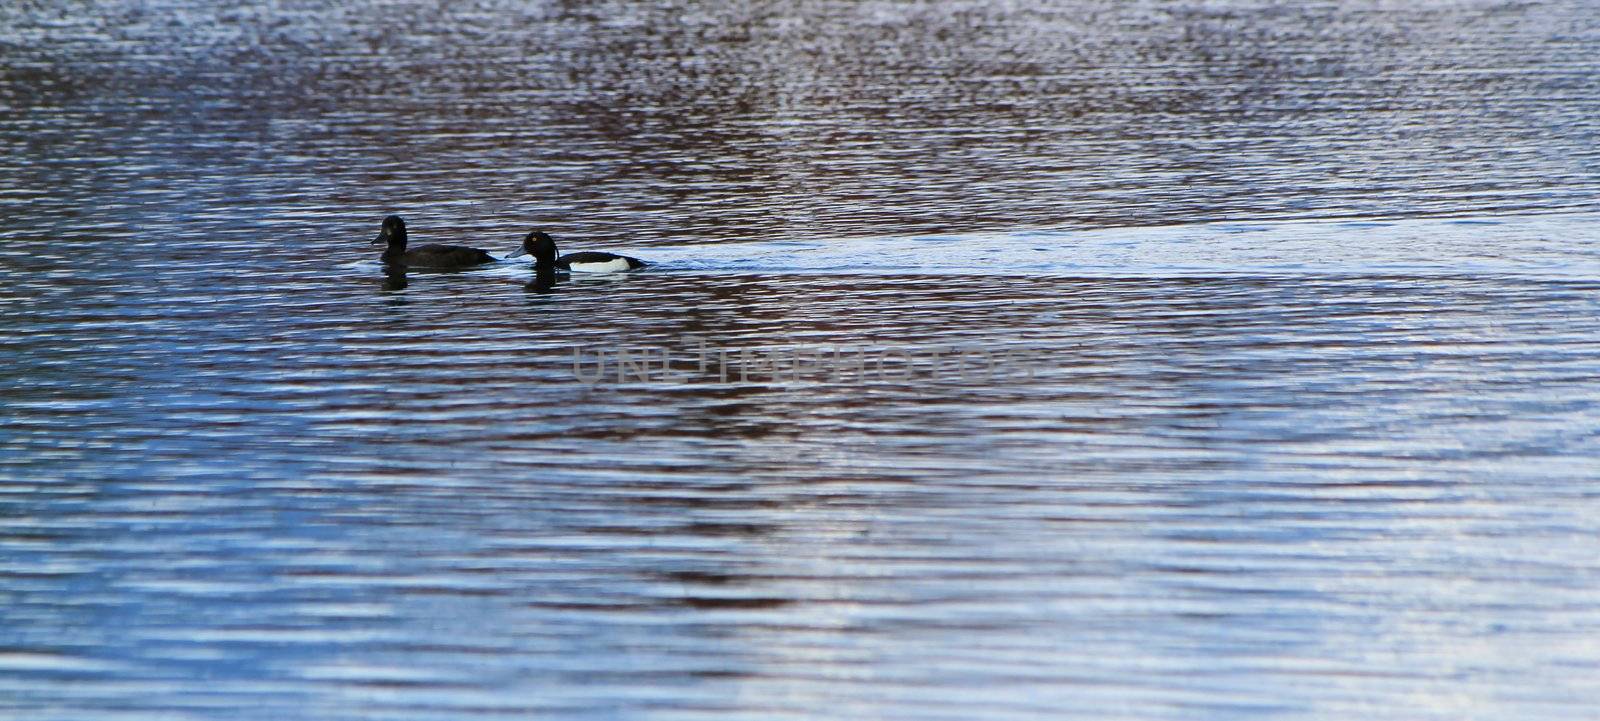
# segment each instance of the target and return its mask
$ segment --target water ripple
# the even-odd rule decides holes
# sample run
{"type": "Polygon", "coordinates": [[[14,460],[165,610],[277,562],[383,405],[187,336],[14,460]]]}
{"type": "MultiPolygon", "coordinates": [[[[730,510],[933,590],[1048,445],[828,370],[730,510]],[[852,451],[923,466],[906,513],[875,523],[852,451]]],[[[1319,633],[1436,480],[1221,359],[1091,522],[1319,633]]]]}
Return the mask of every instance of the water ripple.
{"type": "Polygon", "coordinates": [[[1587,4],[916,3],[332,3],[209,5],[173,0],[60,9],[29,2],[0,5],[0,209],[0,716],[34,719],[364,718],[1110,718],[1586,717],[1595,705],[1600,435],[1596,22],[1587,4]],[[503,255],[535,224],[572,249],[626,250],[656,264],[646,273],[535,284],[526,265],[386,275],[367,242],[388,212],[405,214],[418,242],[468,243],[503,255]]]}

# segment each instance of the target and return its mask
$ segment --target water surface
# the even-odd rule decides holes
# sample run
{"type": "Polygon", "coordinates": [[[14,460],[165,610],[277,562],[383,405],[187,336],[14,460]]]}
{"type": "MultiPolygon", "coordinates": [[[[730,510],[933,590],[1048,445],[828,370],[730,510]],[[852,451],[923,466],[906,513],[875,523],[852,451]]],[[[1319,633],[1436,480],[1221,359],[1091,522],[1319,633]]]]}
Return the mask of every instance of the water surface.
{"type": "Polygon", "coordinates": [[[233,10],[174,0],[62,8],[23,2],[0,14],[0,626],[0,716],[19,719],[550,718],[1585,718],[1600,699],[1600,492],[1600,156],[1600,15],[1592,3],[947,3],[254,3],[233,10]],[[573,249],[622,249],[655,262],[649,273],[539,285],[519,263],[456,273],[384,274],[367,242],[389,212],[405,215],[415,238],[509,251],[536,224],[573,249]],[[764,354],[854,347],[885,363],[842,377],[817,368],[779,378],[740,361],[693,365],[696,347],[764,354]],[[622,346],[671,352],[686,377],[583,381],[572,360],[622,346]],[[1028,360],[963,376],[928,360],[953,348],[1028,360]]]}

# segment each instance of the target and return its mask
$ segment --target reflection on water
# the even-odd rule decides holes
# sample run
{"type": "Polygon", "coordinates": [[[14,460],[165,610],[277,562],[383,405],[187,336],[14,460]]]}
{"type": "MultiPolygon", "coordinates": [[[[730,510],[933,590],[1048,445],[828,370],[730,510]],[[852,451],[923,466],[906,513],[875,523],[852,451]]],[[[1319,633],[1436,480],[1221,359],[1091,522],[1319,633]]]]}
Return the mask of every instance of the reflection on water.
{"type": "Polygon", "coordinates": [[[384,268],[383,272],[384,280],[382,284],[382,288],[387,291],[396,291],[403,290],[408,287],[407,270],[405,267],[395,266],[389,266],[384,268]]]}
{"type": "Polygon", "coordinates": [[[0,713],[31,719],[632,717],[1060,718],[1324,717],[1582,717],[1597,699],[1600,410],[1596,24],[1582,3],[1404,5],[849,3],[266,4],[225,10],[178,1],[0,8],[0,207],[0,713]],[[711,367],[684,382],[584,382],[574,376],[573,349],[699,347],[724,349],[957,347],[1025,351],[1040,362],[985,381],[928,373],[744,381],[711,367]],[[458,272],[386,273],[367,243],[385,213],[403,213],[416,240],[509,249],[530,225],[550,226],[575,249],[629,250],[656,266],[624,277],[542,276],[515,262],[458,272]]]}
{"type": "Polygon", "coordinates": [[[525,287],[528,291],[536,293],[550,293],[562,279],[551,267],[539,267],[535,269],[533,278],[527,282],[525,287]]]}

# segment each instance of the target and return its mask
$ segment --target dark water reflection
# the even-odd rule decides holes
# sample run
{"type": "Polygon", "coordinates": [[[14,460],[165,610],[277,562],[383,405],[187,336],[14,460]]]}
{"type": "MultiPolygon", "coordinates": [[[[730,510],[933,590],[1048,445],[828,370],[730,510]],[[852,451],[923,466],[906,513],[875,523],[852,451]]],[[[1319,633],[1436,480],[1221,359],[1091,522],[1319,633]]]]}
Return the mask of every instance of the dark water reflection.
{"type": "Polygon", "coordinates": [[[219,10],[186,3],[0,7],[0,422],[0,713],[25,718],[979,718],[1406,717],[1584,717],[1600,685],[1596,464],[1600,457],[1600,258],[1596,254],[1596,20],[1586,4],[1304,5],[790,3],[517,5],[484,1],[434,6],[300,3],[219,10]],[[971,347],[1024,352],[1037,362],[982,380],[930,373],[721,382],[717,366],[684,382],[579,382],[572,349],[665,347],[686,357],[699,342],[718,349],[971,347]],[[365,243],[388,211],[406,214],[418,242],[463,242],[504,254],[536,222],[574,248],[630,248],[659,267],[624,278],[537,277],[523,266],[386,275],[365,243]]]}

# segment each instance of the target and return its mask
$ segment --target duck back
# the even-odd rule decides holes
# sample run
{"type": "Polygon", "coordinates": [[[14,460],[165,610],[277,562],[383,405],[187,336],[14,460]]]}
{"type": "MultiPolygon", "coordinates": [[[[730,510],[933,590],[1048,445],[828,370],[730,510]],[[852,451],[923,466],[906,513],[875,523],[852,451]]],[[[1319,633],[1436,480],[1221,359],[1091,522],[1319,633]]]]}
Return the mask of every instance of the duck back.
{"type": "Polygon", "coordinates": [[[638,259],[607,252],[585,251],[561,256],[555,264],[560,268],[582,272],[619,272],[638,269],[647,265],[638,259]]]}
{"type": "Polygon", "coordinates": [[[407,265],[437,267],[453,267],[477,265],[497,261],[488,253],[479,249],[462,246],[435,244],[426,244],[409,250],[392,260],[407,265]]]}

